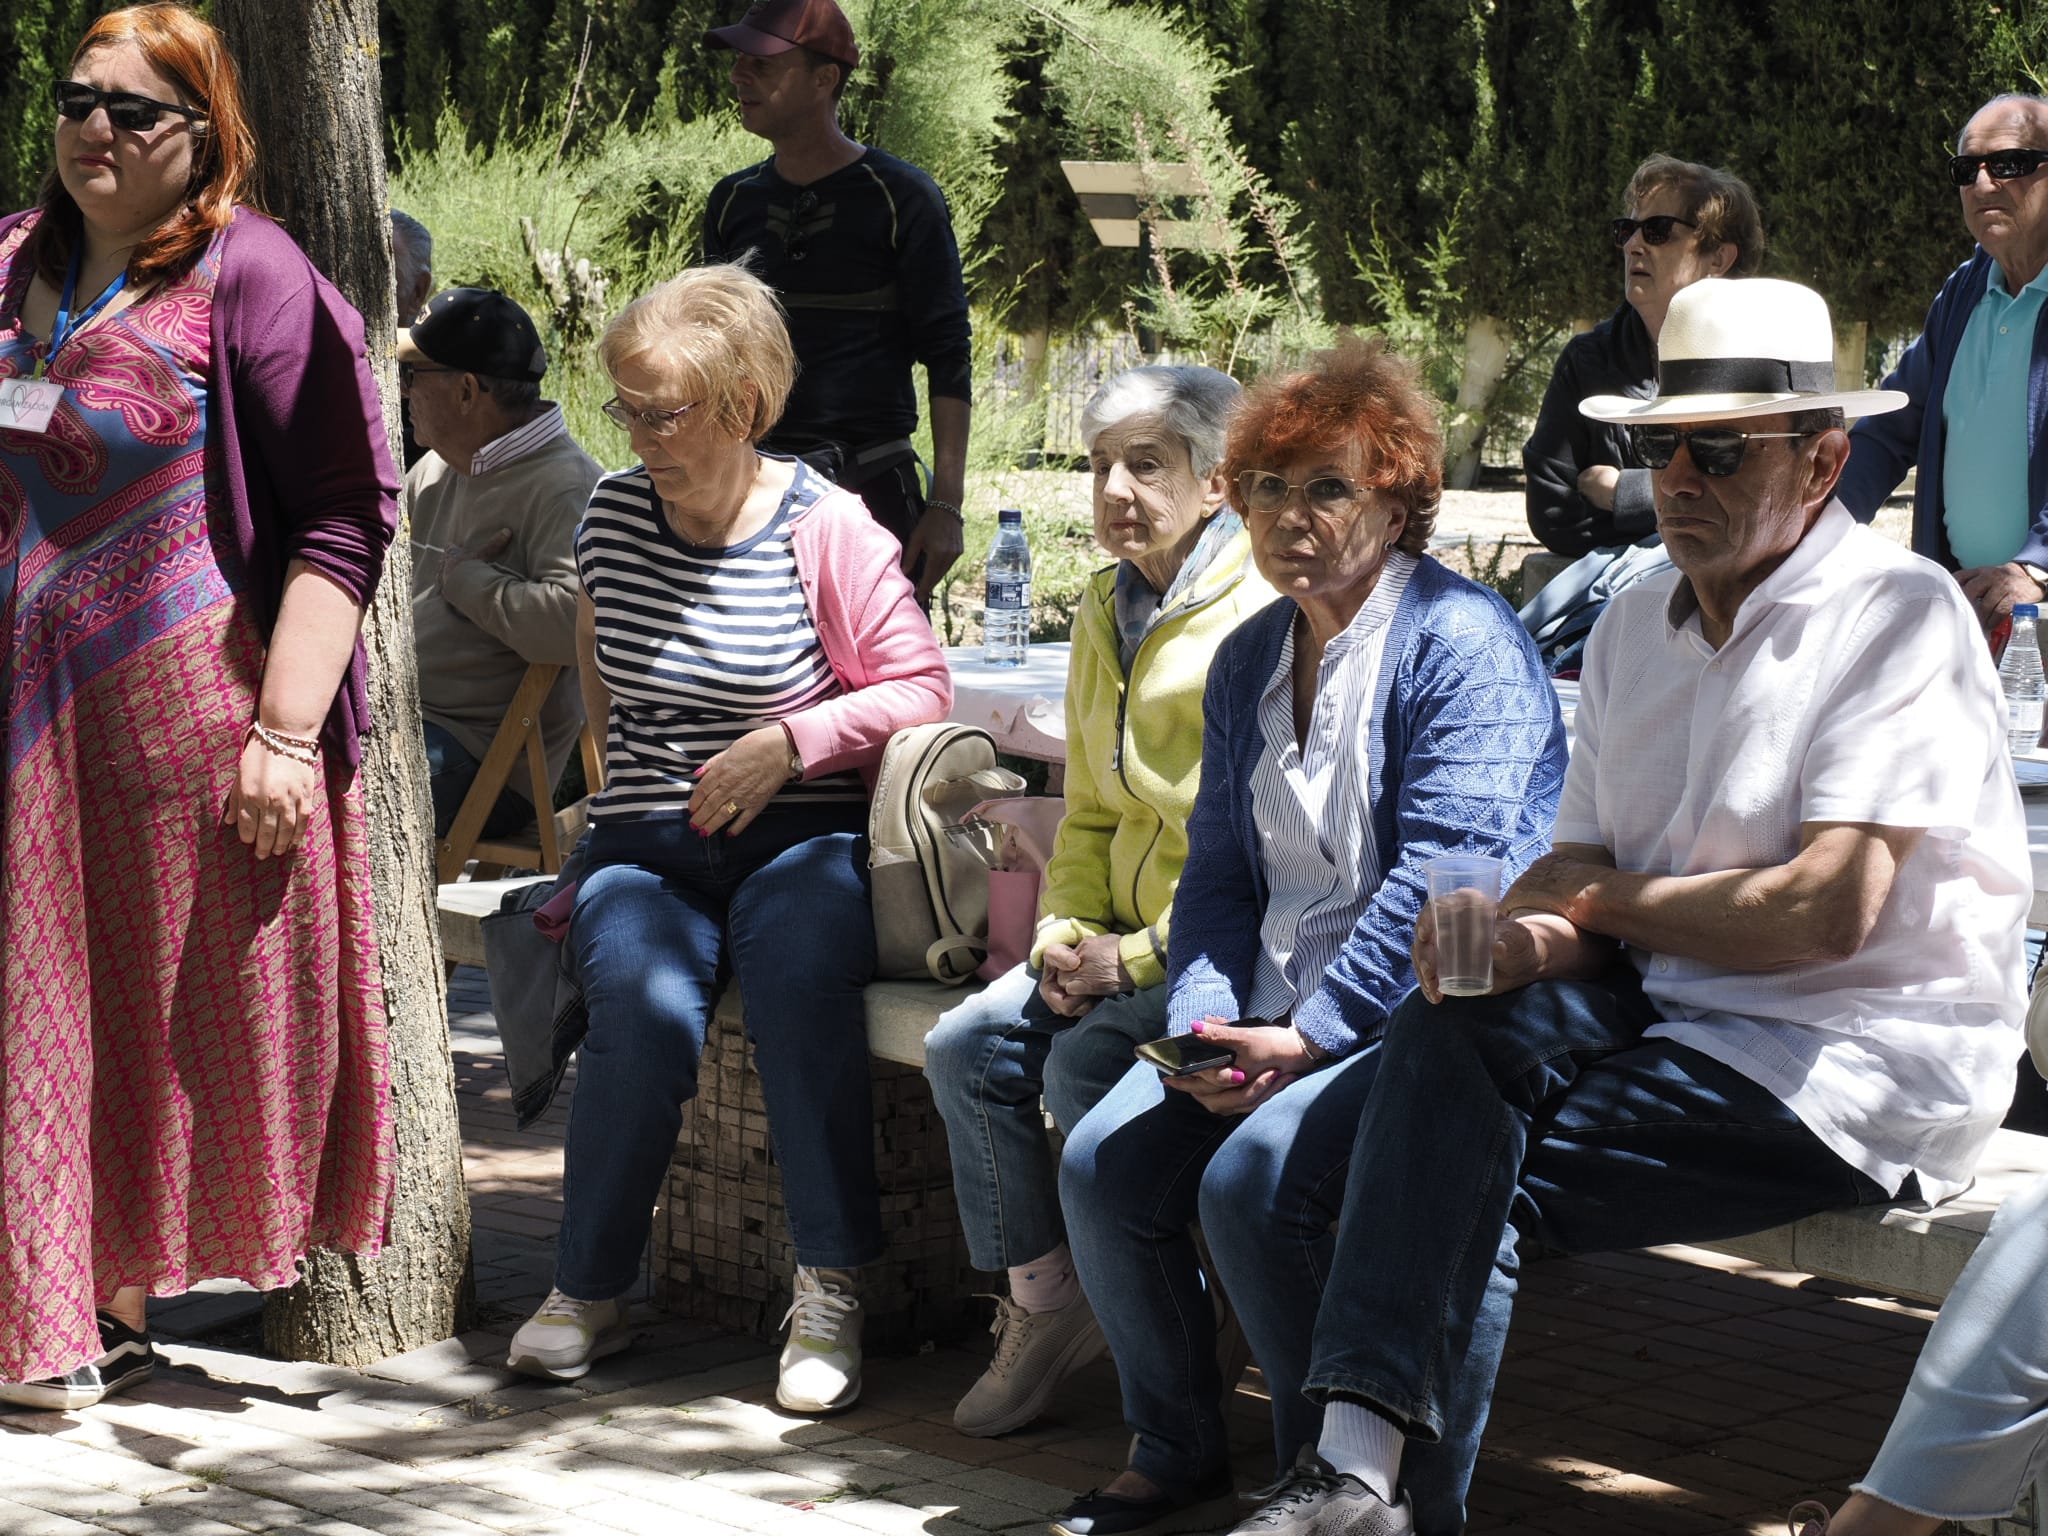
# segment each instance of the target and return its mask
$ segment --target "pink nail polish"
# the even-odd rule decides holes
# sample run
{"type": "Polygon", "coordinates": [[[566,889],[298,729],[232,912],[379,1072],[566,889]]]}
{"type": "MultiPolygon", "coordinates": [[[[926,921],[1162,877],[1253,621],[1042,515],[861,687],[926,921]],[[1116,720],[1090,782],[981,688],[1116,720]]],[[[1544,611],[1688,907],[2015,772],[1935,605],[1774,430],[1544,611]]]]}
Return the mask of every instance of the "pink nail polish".
{"type": "Polygon", "coordinates": [[[1240,1085],[1244,1083],[1246,1079],[1245,1075],[1241,1070],[1235,1069],[1231,1069],[1229,1075],[1230,1082],[1234,1085],[1240,1085]]]}
{"type": "Polygon", "coordinates": [[[1191,1025],[1191,1032],[1198,1034],[1204,1032],[1205,1021],[1201,1019],[1196,1019],[1191,1025]]]}

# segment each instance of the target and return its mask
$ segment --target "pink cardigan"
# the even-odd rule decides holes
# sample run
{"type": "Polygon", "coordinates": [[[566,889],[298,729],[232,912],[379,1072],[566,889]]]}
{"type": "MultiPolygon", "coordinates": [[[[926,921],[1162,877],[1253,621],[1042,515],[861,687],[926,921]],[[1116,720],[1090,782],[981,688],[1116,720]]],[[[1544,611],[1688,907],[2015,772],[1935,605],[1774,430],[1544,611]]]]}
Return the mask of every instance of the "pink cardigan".
{"type": "Polygon", "coordinates": [[[896,730],[945,718],[954,697],[950,673],[927,618],[919,611],[912,585],[900,569],[901,549],[894,537],[876,524],[856,495],[834,489],[801,513],[791,524],[792,545],[799,576],[828,663],[846,691],[784,721],[803,761],[806,778],[857,767],[872,790],[884,746],[896,730]]]}

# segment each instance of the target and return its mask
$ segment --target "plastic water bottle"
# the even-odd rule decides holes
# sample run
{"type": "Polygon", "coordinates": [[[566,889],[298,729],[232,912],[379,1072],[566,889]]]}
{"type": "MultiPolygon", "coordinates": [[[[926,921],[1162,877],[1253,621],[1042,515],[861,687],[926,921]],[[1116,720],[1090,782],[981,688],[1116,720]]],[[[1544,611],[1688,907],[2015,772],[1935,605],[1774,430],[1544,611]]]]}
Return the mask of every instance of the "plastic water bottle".
{"type": "Polygon", "coordinates": [[[1022,511],[1018,509],[1000,509],[998,532],[990,548],[985,565],[984,663],[994,666],[1021,666],[1026,660],[1029,642],[1032,556],[1022,526],[1022,511]]]}
{"type": "Polygon", "coordinates": [[[1998,671],[2007,707],[2009,749],[2016,754],[2032,753],[2040,742],[2044,720],[2044,674],[2037,633],[2038,606],[2024,603],[2012,608],[2012,633],[1998,671]]]}

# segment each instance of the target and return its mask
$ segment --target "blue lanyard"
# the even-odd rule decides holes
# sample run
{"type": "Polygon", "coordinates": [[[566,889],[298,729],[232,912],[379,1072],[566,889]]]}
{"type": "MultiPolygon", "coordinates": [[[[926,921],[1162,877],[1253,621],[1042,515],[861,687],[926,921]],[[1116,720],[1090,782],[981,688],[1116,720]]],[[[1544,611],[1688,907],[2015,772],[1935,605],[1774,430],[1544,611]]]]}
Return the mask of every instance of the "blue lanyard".
{"type": "Polygon", "coordinates": [[[68,339],[91,322],[125,287],[127,273],[125,269],[84,311],[74,317],[72,312],[80,270],[82,253],[74,247],[50,343],[38,371],[38,378],[46,374],[57,353],[68,339]]]}

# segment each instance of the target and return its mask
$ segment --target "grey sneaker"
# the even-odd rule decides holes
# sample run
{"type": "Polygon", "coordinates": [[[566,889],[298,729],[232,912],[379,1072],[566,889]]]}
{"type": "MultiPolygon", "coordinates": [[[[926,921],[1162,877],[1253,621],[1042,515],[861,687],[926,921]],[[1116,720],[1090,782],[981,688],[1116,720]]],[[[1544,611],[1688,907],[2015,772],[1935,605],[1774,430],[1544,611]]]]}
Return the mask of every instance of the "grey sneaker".
{"type": "Polygon", "coordinates": [[[998,1298],[997,1313],[990,1330],[996,1339],[993,1362],[956,1406],[953,1421],[958,1432],[975,1437],[999,1436],[1024,1426],[1039,1417],[1062,1380],[1106,1352],[1106,1341],[1084,1295],[1078,1295],[1067,1307],[1031,1314],[1008,1298],[998,1298]]]}
{"type": "Polygon", "coordinates": [[[508,1351],[507,1367],[526,1374],[556,1380],[576,1380],[585,1375],[595,1360],[625,1350],[631,1343],[628,1302],[620,1298],[597,1301],[577,1300],[553,1288],[538,1311],[516,1332],[508,1351]]]}
{"type": "Polygon", "coordinates": [[[1313,1446],[1303,1446],[1288,1474],[1251,1496],[1263,1501],[1259,1510],[1233,1528],[1228,1536],[1414,1536],[1413,1513],[1406,1499],[1391,1506],[1356,1476],[1338,1473],[1321,1458],[1313,1446]]]}
{"type": "Polygon", "coordinates": [[[785,1411],[803,1414],[830,1414],[852,1407],[860,1395],[862,1366],[862,1312],[851,1271],[799,1266],[795,1274],[793,1303],[783,1319],[790,1331],[779,1361],[776,1401],[785,1411]]]}

